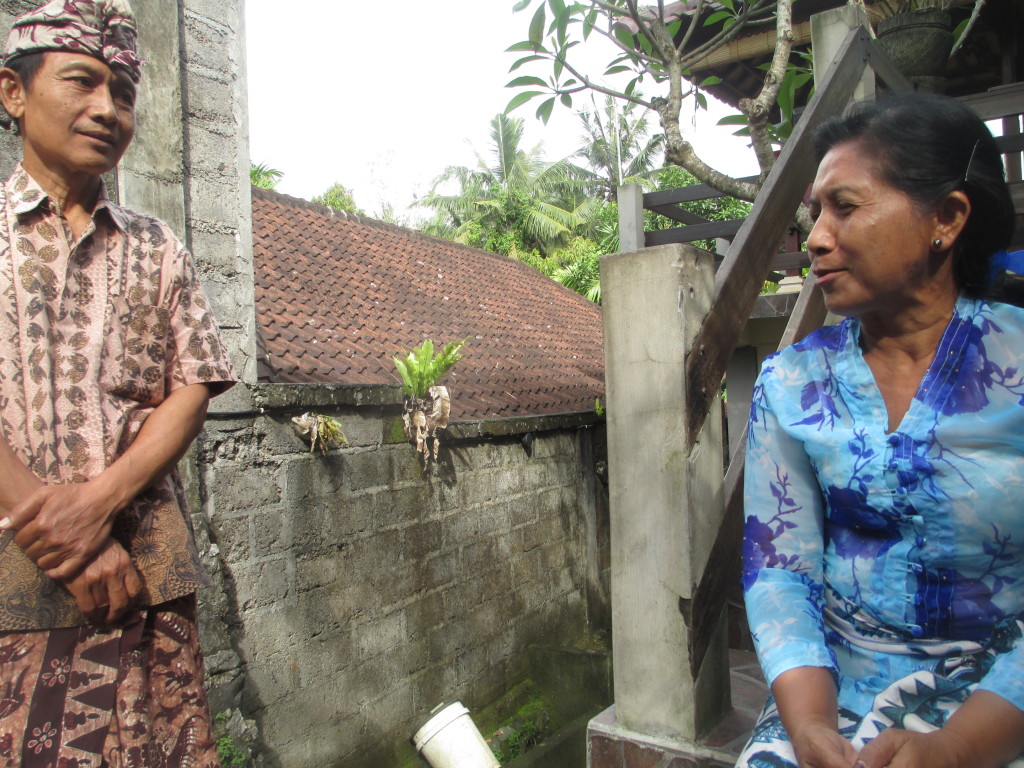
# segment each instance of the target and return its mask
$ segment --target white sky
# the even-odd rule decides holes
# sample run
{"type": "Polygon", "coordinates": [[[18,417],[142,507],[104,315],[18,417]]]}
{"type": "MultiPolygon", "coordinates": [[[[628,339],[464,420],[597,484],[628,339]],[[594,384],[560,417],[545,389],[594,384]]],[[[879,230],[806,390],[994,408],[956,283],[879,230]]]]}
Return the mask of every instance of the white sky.
{"type": "MultiPolygon", "coordinates": [[[[308,200],[338,181],[352,190],[357,204],[371,215],[380,211],[386,201],[415,218],[426,216],[426,209],[405,210],[416,197],[422,197],[446,165],[476,165],[474,149],[486,155],[489,145],[489,122],[519,90],[503,87],[520,73],[548,77],[549,71],[528,65],[510,75],[508,69],[517,57],[504,49],[526,37],[532,9],[513,15],[513,0],[393,0],[389,2],[358,2],[354,0],[305,0],[289,13],[289,4],[274,0],[246,0],[251,160],[285,172],[277,190],[308,200]]],[[[572,153],[580,144],[579,118],[559,104],[547,126],[534,117],[537,99],[512,114],[525,119],[525,147],[543,143],[543,157],[552,161],[572,153]]],[[[713,125],[724,112],[717,109],[711,118],[701,112],[693,140],[700,155],[726,174],[753,173],[756,165],[745,143],[713,125]]],[[[595,63],[610,61],[608,53],[594,52],[595,63]]],[[[588,96],[578,106],[591,105],[588,96]]]]}

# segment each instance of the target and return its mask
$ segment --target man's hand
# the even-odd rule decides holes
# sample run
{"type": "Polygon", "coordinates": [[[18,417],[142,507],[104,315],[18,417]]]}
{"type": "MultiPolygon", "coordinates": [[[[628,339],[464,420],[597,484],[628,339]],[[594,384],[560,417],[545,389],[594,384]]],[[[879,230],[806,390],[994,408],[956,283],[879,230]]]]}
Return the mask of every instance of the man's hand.
{"type": "Polygon", "coordinates": [[[50,578],[66,582],[86,566],[103,547],[109,536],[114,516],[123,501],[105,486],[101,476],[84,483],[47,486],[42,486],[21,503],[12,509],[3,527],[16,529],[15,541],[29,558],[50,578]]]}
{"type": "Polygon", "coordinates": [[[75,599],[80,612],[93,624],[110,624],[118,620],[131,607],[142,588],[141,580],[127,553],[119,543],[112,539],[108,538],[97,556],[82,569],[77,575],[63,583],[75,599]]]}

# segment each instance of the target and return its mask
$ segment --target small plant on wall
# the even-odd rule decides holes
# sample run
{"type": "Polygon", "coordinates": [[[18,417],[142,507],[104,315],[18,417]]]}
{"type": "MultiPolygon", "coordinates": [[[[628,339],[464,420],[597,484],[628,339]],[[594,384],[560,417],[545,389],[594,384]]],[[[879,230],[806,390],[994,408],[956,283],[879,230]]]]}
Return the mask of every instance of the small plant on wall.
{"type": "Polygon", "coordinates": [[[436,383],[464,356],[459,353],[465,341],[448,343],[435,356],[433,342],[427,339],[418,347],[403,356],[395,356],[393,360],[402,382],[402,389],[406,396],[403,414],[403,425],[406,436],[423,456],[425,464],[432,455],[436,461],[439,445],[436,430],[447,426],[450,410],[450,397],[447,388],[436,383]]]}

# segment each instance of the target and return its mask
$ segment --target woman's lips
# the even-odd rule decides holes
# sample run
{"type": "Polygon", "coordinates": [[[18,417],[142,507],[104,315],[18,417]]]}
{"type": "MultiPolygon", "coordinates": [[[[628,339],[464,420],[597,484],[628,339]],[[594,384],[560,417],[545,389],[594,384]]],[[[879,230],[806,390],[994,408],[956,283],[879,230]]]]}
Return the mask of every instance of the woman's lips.
{"type": "Polygon", "coordinates": [[[815,278],[815,285],[818,287],[826,287],[846,271],[842,269],[824,269],[820,270],[811,270],[815,278]]]}

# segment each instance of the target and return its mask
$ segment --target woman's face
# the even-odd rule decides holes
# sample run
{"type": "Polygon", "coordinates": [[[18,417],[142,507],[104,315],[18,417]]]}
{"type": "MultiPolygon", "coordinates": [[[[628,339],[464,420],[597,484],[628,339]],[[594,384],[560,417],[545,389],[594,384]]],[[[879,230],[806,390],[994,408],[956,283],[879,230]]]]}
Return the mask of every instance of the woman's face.
{"type": "Polygon", "coordinates": [[[907,195],[886,183],[875,171],[876,160],[857,140],[837,145],[822,160],[812,188],[810,205],[815,224],[807,240],[812,273],[830,311],[837,314],[863,317],[872,313],[884,313],[881,317],[933,300],[936,295],[956,295],[948,242],[934,250],[932,242],[942,231],[935,213],[923,213],[907,195]]]}

